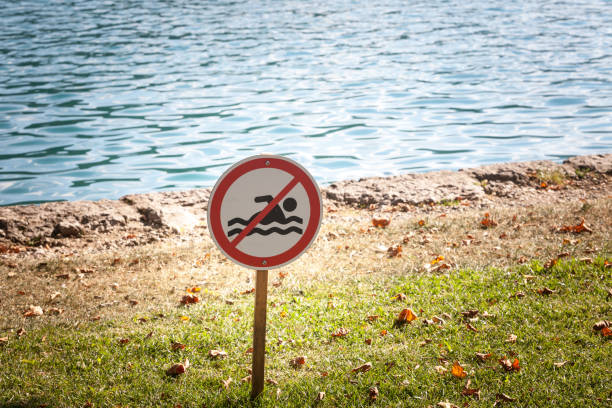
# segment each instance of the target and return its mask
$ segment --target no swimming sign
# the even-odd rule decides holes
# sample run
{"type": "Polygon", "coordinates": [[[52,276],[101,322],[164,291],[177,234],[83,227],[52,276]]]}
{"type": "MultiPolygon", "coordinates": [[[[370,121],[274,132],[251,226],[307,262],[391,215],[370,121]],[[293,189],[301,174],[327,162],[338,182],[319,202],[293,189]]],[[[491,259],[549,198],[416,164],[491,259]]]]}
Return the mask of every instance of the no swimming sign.
{"type": "Polygon", "coordinates": [[[282,156],[266,155],[260,155],[247,158],[233,165],[219,179],[212,192],[208,208],[208,223],[212,238],[223,253],[235,262],[248,268],[261,270],[277,268],[291,262],[301,255],[310,245],[316,236],[320,226],[322,214],[322,204],[318,187],[310,174],[299,164],[282,156]]]}

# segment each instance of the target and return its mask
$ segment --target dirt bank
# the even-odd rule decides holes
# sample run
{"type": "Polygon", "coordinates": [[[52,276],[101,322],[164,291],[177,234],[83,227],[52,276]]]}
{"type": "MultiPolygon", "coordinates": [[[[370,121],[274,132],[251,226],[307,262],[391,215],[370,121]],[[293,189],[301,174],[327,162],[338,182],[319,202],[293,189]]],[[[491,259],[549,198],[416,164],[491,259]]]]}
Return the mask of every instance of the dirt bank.
{"type": "MultiPolygon", "coordinates": [[[[530,204],[607,196],[611,194],[610,181],[612,174],[612,154],[573,157],[560,164],[549,161],[540,161],[496,164],[457,171],[441,171],[422,174],[407,174],[398,176],[344,181],[332,184],[322,189],[325,208],[331,208],[347,206],[372,209],[387,206],[406,211],[424,205],[459,201],[484,208],[497,205],[522,206],[530,204]]],[[[187,239],[206,236],[206,210],[210,189],[197,189],[186,191],[128,195],[116,200],[57,202],[38,205],[0,207],[0,243],[3,252],[20,251],[40,254],[47,251],[65,252],[76,248],[106,249],[147,244],[167,239],[187,239]]]]}

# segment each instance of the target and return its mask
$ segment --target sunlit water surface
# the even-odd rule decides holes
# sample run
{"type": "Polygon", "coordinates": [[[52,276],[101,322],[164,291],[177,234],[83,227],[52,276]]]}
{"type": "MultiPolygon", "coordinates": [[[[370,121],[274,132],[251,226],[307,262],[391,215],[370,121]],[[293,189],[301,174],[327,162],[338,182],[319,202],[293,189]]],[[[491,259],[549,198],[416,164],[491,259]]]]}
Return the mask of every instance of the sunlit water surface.
{"type": "Polygon", "coordinates": [[[491,162],[542,159],[560,160],[572,155],[612,151],[612,1],[261,1],[87,1],[0,1],[0,204],[83,199],[115,198],[130,193],[211,186],[230,163],[261,152],[286,155],[302,163],[323,184],[334,180],[474,166],[491,162]]]}

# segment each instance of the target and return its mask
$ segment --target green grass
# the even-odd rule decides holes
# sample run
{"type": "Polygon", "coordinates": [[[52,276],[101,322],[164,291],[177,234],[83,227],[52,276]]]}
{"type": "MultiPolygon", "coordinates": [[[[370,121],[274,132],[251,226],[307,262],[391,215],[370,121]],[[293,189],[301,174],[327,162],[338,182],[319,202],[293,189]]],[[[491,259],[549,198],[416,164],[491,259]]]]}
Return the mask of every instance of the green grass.
{"type": "Polygon", "coordinates": [[[596,258],[592,265],[573,260],[561,261],[551,269],[544,269],[538,261],[508,270],[457,270],[442,274],[415,274],[406,270],[401,276],[360,275],[342,282],[311,282],[297,292],[269,286],[266,377],[278,381],[278,385],[267,385],[262,397],[252,404],[249,400],[250,385],[240,382],[250,366],[251,355],[244,352],[251,346],[253,295],[235,295],[232,305],[213,292],[200,293],[201,302],[189,307],[179,307],[125,320],[90,322],[68,327],[44,326],[32,329],[19,338],[16,333],[0,333],[10,340],[0,347],[0,406],[45,406],[71,407],[86,406],[177,406],[187,407],[216,406],[428,406],[447,400],[459,406],[492,407],[501,392],[517,400],[501,404],[509,406],[603,406],[610,403],[612,341],[591,328],[596,321],[612,319],[612,302],[606,295],[612,284],[610,268],[604,266],[605,257],[596,258]],[[420,319],[395,329],[392,324],[400,310],[409,306],[420,319]],[[478,332],[468,330],[460,312],[471,308],[494,315],[469,322],[478,332]],[[164,374],[167,368],[188,358],[191,364],[186,373],[175,379],[164,374]],[[497,361],[504,356],[520,359],[520,372],[506,372],[497,361]],[[446,313],[451,316],[442,327],[423,325],[423,320],[446,313]],[[481,400],[460,394],[468,378],[472,387],[481,389],[481,400]],[[457,360],[469,375],[463,379],[452,377],[450,367],[457,360]],[[207,356],[210,349],[226,350],[228,358],[214,361],[207,356]],[[305,355],[307,364],[300,368],[290,367],[290,359],[305,355]],[[369,372],[355,374],[350,370],[369,361],[373,366],[369,372]],[[332,338],[331,334],[342,326],[350,331],[345,337],[332,338]],[[368,389],[375,385],[380,393],[377,401],[370,401],[368,389]],[[475,357],[476,352],[493,354],[485,363],[475,357]],[[544,286],[557,292],[547,296],[535,292],[544,286]],[[172,351],[173,340],[187,345],[184,350],[172,351]],[[444,366],[450,371],[441,376],[433,367],[444,366]],[[220,382],[231,377],[233,381],[227,391],[220,382]],[[391,298],[401,292],[408,297],[402,302],[391,298]],[[510,333],[517,336],[517,343],[506,342],[510,333]],[[314,401],[320,391],[327,393],[321,402],[314,401]],[[380,315],[376,321],[367,321],[369,315],[380,315]],[[525,297],[509,297],[521,290],[525,297]],[[118,342],[123,338],[130,340],[126,345],[118,342]],[[181,321],[180,316],[189,316],[189,321],[181,321]],[[553,364],[568,361],[560,368],[553,364]]]}

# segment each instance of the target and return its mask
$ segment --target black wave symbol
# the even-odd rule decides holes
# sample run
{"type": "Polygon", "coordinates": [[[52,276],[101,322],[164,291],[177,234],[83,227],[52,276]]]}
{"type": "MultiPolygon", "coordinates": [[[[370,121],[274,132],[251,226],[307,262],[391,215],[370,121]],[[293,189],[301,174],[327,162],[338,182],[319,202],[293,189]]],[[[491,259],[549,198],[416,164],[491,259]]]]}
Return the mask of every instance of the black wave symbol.
{"type": "MultiPolygon", "coordinates": [[[[267,225],[273,222],[276,222],[280,224],[285,225],[294,222],[301,224],[303,223],[303,219],[301,217],[293,216],[288,217],[283,220],[275,219],[269,219],[268,220],[266,216],[259,224],[267,225]]],[[[258,215],[258,213],[254,215],[248,220],[245,220],[241,218],[237,217],[232,219],[228,221],[228,227],[229,227],[235,224],[240,224],[244,226],[249,225],[252,220],[258,215]]]]}
{"type": "MultiPolygon", "coordinates": [[[[249,236],[253,234],[257,234],[265,236],[269,235],[273,233],[277,233],[281,235],[287,235],[293,232],[296,232],[302,235],[303,231],[301,228],[293,226],[288,228],[284,230],[278,227],[273,227],[266,230],[257,227],[250,231],[246,236],[249,236]]],[[[243,231],[239,227],[234,229],[228,232],[228,237],[238,234],[243,231]]]]}

